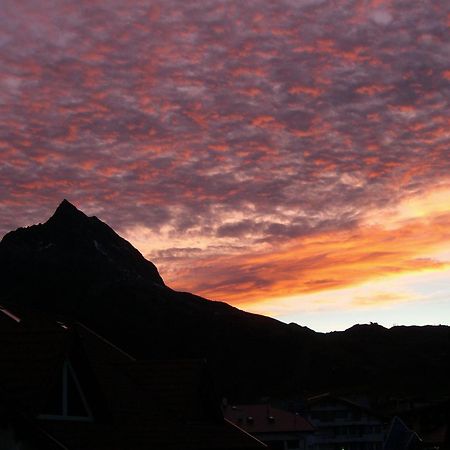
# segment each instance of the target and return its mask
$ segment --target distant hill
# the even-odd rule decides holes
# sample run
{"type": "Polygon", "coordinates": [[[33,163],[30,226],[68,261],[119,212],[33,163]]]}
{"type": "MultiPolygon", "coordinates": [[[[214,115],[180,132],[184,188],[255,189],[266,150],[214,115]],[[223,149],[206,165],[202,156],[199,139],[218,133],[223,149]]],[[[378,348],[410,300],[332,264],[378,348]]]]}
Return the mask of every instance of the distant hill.
{"type": "Polygon", "coordinates": [[[344,332],[321,334],[295,324],[286,324],[270,318],[245,312],[221,302],[214,302],[189,293],[177,292],[166,286],[153,263],[148,261],[129,243],[96,217],[88,217],[65,199],[46,223],[16,230],[5,235],[0,243],[0,305],[23,306],[63,315],[81,321],[130,353],[140,358],[206,358],[216,381],[219,392],[235,401],[253,400],[265,396],[285,398],[326,390],[413,395],[449,395],[449,366],[450,328],[445,326],[383,328],[377,325],[357,325],[344,332]]]}

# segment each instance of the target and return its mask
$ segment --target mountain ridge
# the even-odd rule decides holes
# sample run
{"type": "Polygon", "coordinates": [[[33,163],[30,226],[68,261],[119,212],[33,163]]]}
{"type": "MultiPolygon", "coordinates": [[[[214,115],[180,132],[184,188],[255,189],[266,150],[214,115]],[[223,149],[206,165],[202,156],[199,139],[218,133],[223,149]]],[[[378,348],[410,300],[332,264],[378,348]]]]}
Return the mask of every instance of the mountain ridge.
{"type": "Polygon", "coordinates": [[[449,327],[387,329],[376,324],[354,326],[345,332],[319,333],[297,324],[286,324],[271,318],[245,312],[225,303],[211,301],[189,293],[175,291],[166,286],[155,265],[100,219],[86,215],[64,199],[47,222],[7,233],[0,242],[0,302],[62,314],[80,321],[139,358],[207,358],[221,393],[232,399],[247,400],[267,396],[293,396],[308,392],[319,392],[323,390],[356,388],[375,392],[404,389],[419,395],[427,389],[449,391],[445,380],[450,367],[444,356],[449,354],[449,327]],[[425,372],[414,369],[418,364],[428,368],[425,372]]]}

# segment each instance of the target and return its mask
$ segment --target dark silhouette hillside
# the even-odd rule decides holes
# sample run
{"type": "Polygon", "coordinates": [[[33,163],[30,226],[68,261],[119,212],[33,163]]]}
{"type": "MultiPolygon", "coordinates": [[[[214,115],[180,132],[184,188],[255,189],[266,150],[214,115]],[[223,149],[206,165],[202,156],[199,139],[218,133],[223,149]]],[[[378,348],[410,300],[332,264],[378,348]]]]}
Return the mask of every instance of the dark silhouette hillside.
{"type": "Polygon", "coordinates": [[[96,217],[88,217],[65,199],[46,223],[16,230],[5,235],[0,244],[0,304],[18,308],[24,307],[42,310],[79,320],[138,358],[206,358],[221,394],[240,401],[266,396],[290,397],[323,390],[358,391],[373,393],[403,393],[407,395],[450,395],[449,381],[449,327],[396,327],[389,329],[374,325],[355,326],[344,332],[321,334],[295,324],[288,325],[273,319],[245,312],[224,303],[207,300],[189,293],[177,292],[166,286],[154,265],[148,261],[129,243],[96,217]]]}

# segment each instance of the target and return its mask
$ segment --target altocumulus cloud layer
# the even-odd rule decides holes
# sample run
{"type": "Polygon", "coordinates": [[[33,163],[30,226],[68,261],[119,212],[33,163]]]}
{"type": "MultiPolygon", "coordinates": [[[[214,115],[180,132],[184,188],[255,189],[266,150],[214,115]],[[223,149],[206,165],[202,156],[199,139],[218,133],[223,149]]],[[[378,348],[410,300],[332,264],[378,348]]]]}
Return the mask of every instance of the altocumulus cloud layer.
{"type": "MultiPolygon", "coordinates": [[[[362,246],[370,239],[374,210],[382,216],[411,199],[429,198],[435,189],[449,193],[450,4],[446,1],[384,0],[262,0],[236,1],[212,0],[96,1],[52,0],[32,1],[0,0],[0,178],[1,234],[20,225],[44,219],[64,196],[86,211],[96,214],[136,242],[163,268],[176,285],[223,298],[229,293],[239,302],[247,291],[280,295],[282,280],[287,280],[289,293],[303,292],[308,285],[302,267],[322,267],[330,249],[302,252],[305,240],[346,242],[356,235],[362,246]]],[[[404,267],[438,264],[419,253],[448,241],[449,210],[427,211],[433,224],[441,224],[435,239],[423,244],[424,215],[411,215],[396,224],[397,233],[408,236],[406,246],[419,242],[417,254],[391,257],[404,267]],[[410,224],[412,217],[421,224],[410,224]]],[[[342,276],[329,274],[317,277],[315,286],[340,286],[342,276]]],[[[365,254],[381,258],[380,267],[386,268],[386,255],[372,249],[365,254]]]]}

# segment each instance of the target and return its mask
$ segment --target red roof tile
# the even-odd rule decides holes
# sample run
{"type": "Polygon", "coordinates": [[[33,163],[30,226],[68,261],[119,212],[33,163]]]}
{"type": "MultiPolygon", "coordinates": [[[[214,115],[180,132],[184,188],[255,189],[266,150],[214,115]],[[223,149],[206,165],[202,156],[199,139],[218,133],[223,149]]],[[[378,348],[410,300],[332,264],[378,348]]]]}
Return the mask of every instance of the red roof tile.
{"type": "Polygon", "coordinates": [[[297,431],[298,432],[308,432],[314,429],[312,425],[307,420],[301,416],[290,412],[278,409],[266,404],[255,404],[251,405],[245,405],[227,406],[224,412],[225,417],[229,420],[250,433],[285,432],[297,431]]]}

